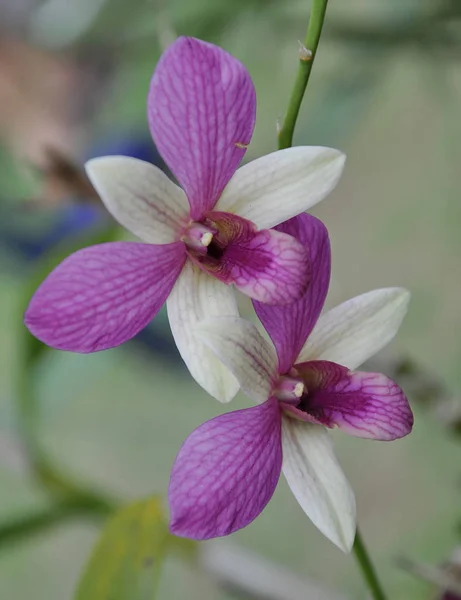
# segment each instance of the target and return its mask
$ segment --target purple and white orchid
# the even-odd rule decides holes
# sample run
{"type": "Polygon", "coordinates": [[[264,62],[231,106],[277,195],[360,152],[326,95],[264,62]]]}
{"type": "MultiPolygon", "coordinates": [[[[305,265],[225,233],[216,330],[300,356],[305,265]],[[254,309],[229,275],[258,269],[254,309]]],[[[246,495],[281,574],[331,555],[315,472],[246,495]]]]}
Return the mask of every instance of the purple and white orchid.
{"type": "Polygon", "coordinates": [[[399,387],[383,374],[354,371],[357,367],[388,343],[398,330],[407,308],[410,293],[400,288],[379,289],[349,300],[320,317],[330,281],[330,248],[327,230],[320,221],[309,215],[301,215],[278,227],[279,231],[292,235],[310,249],[313,275],[310,287],[302,299],[282,308],[254,302],[255,309],[274,345],[264,339],[253,324],[236,317],[210,318],[197,326],[204,341],[230,369],[247,395],[257,402],[258,406],[218,416],[195,430],[183,444],[173,467],[170,484],[171,531],[177,535],[198,539],[227,535],[247,525],[260,514],[272,496],[282,470],[301,507],[323,534],[344,551],[351,549],[355,533],[355,502],[353,493],[335,457],[327,428],[336,427],[353,436],[382,440],[393,440],[408,434],[412,430],[413,416],[405,395],[399,387]]]}
{"type": "Polygon", "coordinates": [[[193,377],[214,397],[226,403],[238,391],[238,382],[194,332],[195,325],[206,316],[238,316],[232,285],[255,300],[280,306],[298,299],[305,293],[310,277],[308,251],[288,233],[269,229],[319,203],[335,186],[343,169],[344,155],[335,149],[319,147],[297,147],[275,152],[256,160],[237,170],[253,134],[256,103],[253,82],[243,65],[219,47],[191,38],[179,38],[161,57],[152,80],[148,98],[148,120],[155,144],[181,186],[177,186],[156,166],[132,158],[116,156],[98,158],[87,162],[87,173],[112,216],[145,243],[117,242],[85,248],[68,257],[51,273],[36,292],[25,315],[26,325],[36,337],[54,348],[85,353],[99,351],[122,344],[144,328],[167,300],[168,315],[176,344],[193,377]]]}

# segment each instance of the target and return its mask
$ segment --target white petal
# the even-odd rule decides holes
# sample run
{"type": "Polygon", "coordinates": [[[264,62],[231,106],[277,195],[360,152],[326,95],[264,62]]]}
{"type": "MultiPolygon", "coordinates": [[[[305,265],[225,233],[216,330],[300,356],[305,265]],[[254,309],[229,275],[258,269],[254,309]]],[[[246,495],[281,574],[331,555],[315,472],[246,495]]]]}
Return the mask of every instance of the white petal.
{"type": "Polygon", "coordinates": [[[182,229],[189,219],[189,207],[185,192],[175,184],[157,167],[149,163],[133,158],[121,156],[106,156],[88,161],[85,166],[87,174],[109,212],[127,229],[146,242],[156,244],[165,244],[178,241],[182,229]]]}
{"type": "Polygon", "coordinates": [[[363,294],[343,303],[321,316],[303,348],[296,362],[298,363],[310,360],[327,360],[338,363],[351,369],[355,369],[375,354],[393,338],[397,332],[407,311],[410,295],[408,291],[402,288],[385,288],[376,290],[363,294]]]}
{"type": "Polygon", "coordinates": [[[345,161],[345,155],[334,149],[323,147],[294,147],[274,152],[253,161],[238,169],[225,189],[214,210],[234,213],[255,223],[259,229],[267,229],[306,211],[324,198],[334,189],[341,175],[345,161]]]}
{"type": "Polygon", "coordinates": [[[304,511],[314,524],[324,535],[345,552],[349,552],[353,544],[356,528],[356,508],[354,494],[335,456],[331,439],[328,433],[322,426],[307,423],[283,415],[282,425],[283,472],[293,493],[304,511]]]}
{"type": "Polygon", "coordinates": [[[243,391],[251,398],[257,402],[265,402],[270,396],[278,375],[277,370],[278,360],[274,347],[262,337],[254,325],[247,321],[238,317],[216,317],[218,318],[207,319],[197,325],[197,333],[203,341],[220,359],[227,366],[237,379],[243,391]]]}
{"type": "Polygon", "coordinates": [[[238,316],[237,306],[232,288],[203,272],[188,259],[167,301],[167,309],[171,328],[177,347],[191,374],[198,383],[209,393],[221,402],[225,403],[230,401],[238,391],[239,385],[236,379],[209,348],[205,345],[197,335],[196,329],[198,322],[209,316],[238,316]]]}

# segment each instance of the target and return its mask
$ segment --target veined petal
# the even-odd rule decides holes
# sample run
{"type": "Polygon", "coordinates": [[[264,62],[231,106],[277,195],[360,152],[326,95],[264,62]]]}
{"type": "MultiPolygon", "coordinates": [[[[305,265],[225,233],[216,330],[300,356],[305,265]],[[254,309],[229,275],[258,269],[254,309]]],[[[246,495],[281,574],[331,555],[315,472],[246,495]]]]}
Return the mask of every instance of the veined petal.
{"type": "Polygon", "coordinates": [[[286,373],[293,365],[300,351],[318,319],[325,301],[329,285],[331,265],[330,244],[327,230],[321,221],[310,215],[302,214],[278,226],[277,230],[294,237],[308,250],[310,258],[311,281],[304,295],[298,300],[282,307],[269,305],[264,303],[254,301],[253,305],[258,316],[273,342],[276,348],[278,356],[280,373],[286,373]]]}
{"type": "Polygon", "coordinates": [[[283,472],[293,493],[304,511],[314,524],[324,535],[345,552],[350,552],[354,540],[356,527],[356,511],[354,494],[335,456],[331,440],[327,432],[322,426],[307,423],[283,415],[282,427],[283,472]]]}
{"type": "Polygon", "coordinates": [[[289,235],[273,230],[258,231],[249,241],[232,244],[227,249],[225,259],[230,272],[230,279],[241,292],[256,300],[273,305],[286,305],[301,298],[308,287],[310,276],[310,268],[308,252],[297,240],[289,235]]]}
{"type": "Polygon", "coordinates": [[[255,122],[256,98],[253,83],[245,67],[228,53],[216,46],[193,38],[181,37],[168,48],[161,58],[154,73],[148,98],[148,119],[152,135],[159,151],[185,191],[189,200],[193,220],[200,220],[206,211],[212,209],[224,188],[234,173],[245,153],[252,136],[255,122]]]}
{"type": "Polygon", "coordinates": [[[335,187],[341,175],[345,161],[345,155],[337,150],[324,147],[294,147],[277,151],[250,162],[239,169],[229,183],[218,202],[216,210],[234,213],[251,221],[260,229],[271,228],[307,210],[327,196],[335,187]]]}
{"type": "Polygon", "coordinates": [[[197,325],[197,334],[207,346],[211,349],[236,377],[243,391],[251,398],[258,403],[265,402],[269,397],[278,378],[277,365],[277,358],[274,348],[260,334],[253,324],[238,317],[218,317],[206,319],[197,325]]]}
{"type": "Polygon", "coordinates": [[[305,362],[311,360],[327,360],[341,364],[351,369],[355,369],[375,354],[389,342],[396,334],[407,311],[410,295],[408,291],[402,288],[384,288],[365,293],[341,304],[320,317],[312,333],[300,353],[297,362],[305,362]]]}
{"type": "Polygon", "coordinates": [[[239,316],[233,290],[221,282],[201,270],[188,259],[167,301],[167,307],[170,325],[177,347],[192,376],[206,391],[220,401],[225,403],[230,401],[238,391],[240,385],[232,374],[196,334],[197,323],[206,317],[221,316],[239,316]]]}
{"type": "Polygon", "coordinates": [[[282,460],[281,437],[281,417],[278,402],[273,398],[258,406],[221,415],[202,425],[191,434],[184,443],[173,466],[169,489],[169,500],[171,515],[170,531],[176,535],[200,540],[227,535],[248,525],[259,515],[272,497],[280,475],[282,460]]]}
{"type": "Polygon", "coordinates": [[[167,244],[179,240],[183,228],[187,223],[189,216],[189,206],[184,192],[176,185],[158,168],[151,164],[134,158],[121,156],[106,156],[88,161],[85,166],[87,174],[108,210],[115,218],[121,224],[144,241],[153,244],[167,244]]]}
{"type": "Polygon", "coordinates": [[[308,421],[310,416],[314,417],[315,421],[329,427],[336,427],[353,436],[385,441],[395,440],[409,434],[413,425],[413,415],[405,395],[399,386],[386,376],[378,373],[352,372],[345,367],[329,361],[313,361],[296,365],[296,369],[302,378],[308,392],[301,400],[300,404],[293,411],[298,417],[304,413],[308,421]]]}
{"type": "Polygon", "coordinates": [[[67,258],[48,276],[35,293],[25,314],[25,322],[31,333],[47,345],[59,349],[82,353],[89,353],[115,347],[130,339],[146,326],[162,307],[182,268],[186,257],[184,244],[180,242],[160,246],[129,242],[114,242],[86,248],[78,251],[67,258]]]}

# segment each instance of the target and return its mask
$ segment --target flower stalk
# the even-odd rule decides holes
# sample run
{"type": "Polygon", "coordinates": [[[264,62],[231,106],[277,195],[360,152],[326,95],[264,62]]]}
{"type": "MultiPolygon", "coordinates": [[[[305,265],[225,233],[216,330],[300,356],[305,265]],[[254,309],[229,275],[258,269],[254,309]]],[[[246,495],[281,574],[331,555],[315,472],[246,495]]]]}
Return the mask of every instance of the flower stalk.
{"type": "Polygon", "coordinates": [[[359,530],[357,529],[353,548],[353,552],[365,581],[374,600],[387,600],[387,598],[377,576],[375,569],[365,546],[359,530]]]}
{"type": "MultiPolygon", "coordinates": [[[[278,149],[284,149],[292,146],[294,131],[302,102],[312,69],[321,35],[325,18],[328,0],[313,0],[308,27],[304,43],[300,42],[298,71],[283,122],[278,131],[278,149]]],[[[387,600],[376,573],[375,569],[365,546],[359,530],[357,529],[353,547],[353,551],[361,572],[374,600],[387,600]]]]}
{"type": "Polygon", "coordinates": [[[323,26],[328,0],[313,0],[311,13],[306,36],[304,42],[301,46],[299,53],[299,63],[297,75],[283,122],[278,134],[278,145],[279,149],[284,149],[292,146],[294,131],[300,108],[310,76],[315,58],[323,26]]]}

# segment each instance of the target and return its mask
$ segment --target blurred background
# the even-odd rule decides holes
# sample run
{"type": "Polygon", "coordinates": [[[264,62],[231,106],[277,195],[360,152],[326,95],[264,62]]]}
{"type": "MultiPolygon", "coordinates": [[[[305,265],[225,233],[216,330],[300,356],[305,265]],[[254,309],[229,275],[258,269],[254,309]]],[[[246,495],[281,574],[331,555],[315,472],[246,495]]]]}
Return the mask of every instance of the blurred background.
{"type": "MultiPolygon", "coordinates": [[[[70,600],[101,526],[101,520],[78,512],[54,514],[54,495],[59,485],[47,471],[48,460],[67,478],[122,502],[166,492],[171,465],[183,439],[199,424],[225,410],[191,381],[173,344],[164,311],[132,342],[114,350],[83,357],[47,349],[32,340],[22,324],[22,313],[35,287],[58,261],[79,247],[124,235],[105,212],[81,168],[92,155],[123,154],[162,164],[148,133],[145,110],[148,82],[162,50],[181,33],[219,44],[246,64],[256,86],[258,101],[257,127],[245,160],[276,150],[276,121],[283,117],[297,65],[297,41],[305,36],[310,2],[302,0],[0,0],[0,599],[70,600]]],[[[461,205],[459,175],[461,163],[461,2],[457,0],[330,0],[325,29],[296,131],[295,144],[334,145],[347,153],[346,172],[335,193],[312,211],[329,226],[333,251],[333,274],[329,306],[376,287],[403,285],[412,291],[411,309],[397,340],[369,366],[396,378],[407,389],[415,414],[415,431],[406,439],[389,444],[335,436],[338,456],[356,492],[359,521],[390,598],[397,600],[441,598],[442,589],[423,580],[433,579],[420,564],[439,565],[450,559],[461,540],[461,205]]],[[[219,600],[236,598],[338,600],[367,598],[353,559],[342,554],[310,524],[283,480],[263,515],[220,547],[206,544],[199,564],[191,565],[177,557],[167,557],[157,598],[219,600]],[[282,596],[250,588],[244,568],[254,563],[253,575],[262,582],[273,576],[286,591],[282,596]],[[218,566],[210,559],[223,551],[223,559],[218,566]]],[[[247,406],[240,396],[231,408],[247,406]]],[[[249,306],[242,301],[243,314],[250,315],[249,306]]]]}

